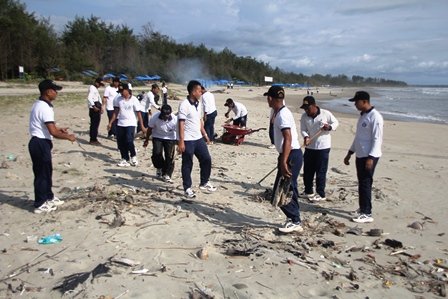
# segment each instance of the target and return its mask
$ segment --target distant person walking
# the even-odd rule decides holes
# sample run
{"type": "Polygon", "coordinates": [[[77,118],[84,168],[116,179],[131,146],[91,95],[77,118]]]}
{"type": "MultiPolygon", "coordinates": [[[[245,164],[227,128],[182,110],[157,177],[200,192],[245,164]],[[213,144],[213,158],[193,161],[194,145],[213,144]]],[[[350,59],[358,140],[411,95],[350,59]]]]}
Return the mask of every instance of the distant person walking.
{"type": "Polygon", "coordinates": [[[242,104],[238,102],[233,101],[231,98],[227,98],[226,103],[223,105],[228,107],[228,111],[224,114],[227,119],[229,117],[229,113],[232,111],[234,112],[235,116],[227,120],[226,123],[231,123],[229,122],[233,121],[233,125],[244,127],[246,127],[247,121],[247,117],[248,111],[246,107],[242,104]]]}
{"type": "Polygon", "coordinates": [[[94,145],[101,146],[101,143],[97,140],[98,134],[98,130],[100,123],[101,119],[101,115],[103,112],[102,104],[102,100],[98,88],[105,85],[102,82],[102,78],[97,78],[94,82],[89,88],[87,99],[89,111],[90,123],[90,139],[89,144],[94,145]]]}
{"type": "Polygon", "coordinates": [[[33,165],[34,181],[34,213],[39,214],[53,211],[57,209],[57,206],[62,205],[64,202],[55,197],[52,188],[52,177],[53,171],[51,151],[53,147],[52,138],[71,140],[69,141],[75,142],[75,135],[68,133],[68,128],[62,128],[56,127],[54,116],[53,103],[62,87],[57,85],[52,80],[43,80],[39,85],[40,97],[34,104],[31,110],[29,122],[29,131],[31,138],[28,145],[29,151],[33,165]]]}
{"type": "MultiPolygon", "coordinates": [[[[110,121],[113,115],[114,111],[113,102],[115,98],[118,94],[118,86],[120,82],[120,78],[116,77],[114,78],[113,79],[112,84],[106,87],[104,92],[103,99],[103,110],[105,106],[105,108],[107,113],[108,119],[110,121]]],[[[112,125],[110,130],[108,132],[108,138],[115,138],[116,134],[116,125],[117,121],[115,121],[112,125]]]]}
{"type": "Polygon", "coordinates": [[[355,102],[355,106],[361,113],[357,123],[357,128],[353,142],[344,160],[344,164],[349,165],[350,156],[356,153],[356,167],[358,183],[359,209],[349,214],[355,217],[351,219],[355,222],[362,223],[373,222],[372,211],[372,188],[374,172],[378,161],[382,153],[381,149],[383,136],[383,118],[379,112],[370,104],[370,95],[366,92],[362,91],[358,91],[353,98],[349,99],[350,102],[355,102]]]}
{"type": "Polygon", "coordinates": [[[326,195],[325,191],[326,183],[326,176],[328,168],[330,150],[331,148],[331,138],[330,131],[335,131],[340,124],[330,111],[319,108],[316,104],[314,97],[310,96],[305,96],[301,107],[305,112],[301,117],[301,134],[304,139],[305,150],[304,157],[304,169],[303,180],[305,188],[304,192],[298,195],[299,197],[306,198],[312,202],[316,202],[326,200],[326,195]],[[314,176],[316,184],[316,194],[314,194],[314,176]],[[311,137],[317,135],[318,134],[312,141],[311,137]]]}
{"type": "Polygon", "coordinates": [[[214,137],[215,133],[214,129],[215,119],[217,115],[217,111],[216,107],[215,98],[213,94],[205,89],[206,88],[202,86],[202,101],[204,109],[203,122],[204,120],[204,128],[212,144],[214,141],[214,137]]]}
{"type": "Polygon", "coordinates": [[[167,100],[168,92],[168,87],[164,81],[162,84],[162,93],[163,99],[162,103],[163,105],[167,105],[168,104],[167,100]]]}
{"type": "Polygon", "coordinates": [[[136,97],[131,95],[128,84],[122,82],[119,86],[119,91],[120,95],[115,98],[114,103],[114,114],[107,127],[109,131],[113,122],[118,118],[117,127],[117,143],[122,159],[117,165],[123,167],[128,166],[137,166],[138,164],[134,142],[135,129],[138,119],[141,129],[145,134],[146,129],[143,125],[140,109],[140,104],[136,97]],[[129,161],[131,157],[132,161],[129,161]]]}
{"type": "Polygon", "coordinates": [[[212,162],[207,145],[210,141],[206,132],[203,126],[199,102],[202,95],[202,87],[200,82],[193,80],[187,85],[188,97],[180,103],[178,110],[178,151],[182,156],[182,173],[183,187],[185,192],[185,196],[190,198],[197,197],[192,188],[191,174],[193,166],[193,156],[196,156],[199,161],[200,169],[200,184],[199,189],[206,190],[213,192],[218,188],[211,185],[209,181],[211,173],[212,162]]]}

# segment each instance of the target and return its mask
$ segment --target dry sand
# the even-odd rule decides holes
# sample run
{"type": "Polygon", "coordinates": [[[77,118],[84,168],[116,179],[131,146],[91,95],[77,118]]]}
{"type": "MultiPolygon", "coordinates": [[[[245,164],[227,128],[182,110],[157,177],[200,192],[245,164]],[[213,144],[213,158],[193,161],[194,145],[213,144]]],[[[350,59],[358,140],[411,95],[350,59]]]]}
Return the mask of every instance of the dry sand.
{"type": "MultiPolygon", "coordinates": [[[[196,289],[203,289],[219,298],[439,298],[446,288],[448,247],[445,234],[448,228],[443,221],[447,211],[445,202],[448,153],[444,150],[448,145],[445,125],[391,121],[385,121],[383,152],[375,173],[373,210],[375,223],[357,225],[365,233],[372,229],[383,229],[383,235],[377,237],[347,233],[347,229],[356,227],[347,213],[357,208],[357,185],[355,165],[345,166],[342,161],[355,133],[356,116],[336,114],[341,124],[334,133],[327,182],[328,201],[314,204],[301,200],[300,205],[305,231],[297,234],[279,234],[275,229],[285,221],[283,213],[264,200],[266,190],[271,189],[275,173],[258,185],[258,181],[276,166],[277,151],[267,148],[269,140],[267,131],[260,131],[247,136],[243,145],[235,146],[218,142],[209,147],[213,162],[211,182],[219,189],[210,195],[196,188],[198,197],[192,201],[184,201],[180,173],[181,160],[177,157],[173,183],[169,184],[156,179],[150,157],[151,145],[145,151],[140,140],[136,140],[140,164],[136,167],[121,168],[116,165],[120,157],[115,142],[105,139],[107,121],[104,115],[100,127],[102,148],[88,145],[89,118],[84,97],[88,87],[63,81],[65,88],[54,103],[57,126],[70,126],[82,146],[63,140],[54,140],[53,158],[55,195],[67,202],[58,211],[45,215],[33,214],[33,173],[27,147],[29,139],[28,126],[29,111],[34,100],[23,101],[10,95],[37,95],[37,87],[2,85],[0,91],[3,115],[0,131],[0,150],[5,168],[0,169],[0,219],[1,227],[0,298],[96,298],[201,298],[196,289]],[[63,242],[40,246],[35,239],[60,233],[63,242]],[[404,248],[391,248],[387,239],[401,241],[404,248]],[[407,227],[415,221],[423,223],[423,231],[407,227]],[[127,258],[133,266],[112,262],[113,258],[118,259],[127,258]],[[3,103],[17,100],[12,106],[3,103]],[[145,274],[132,274],[139,269],[145,274]],[[203,258],[197,258],[201,249],[203,258]]],[[[269,108],[262,94],[268,89],[261,87],[237,87],[215,93],[218,114],[215,130],[221,136],[225,110],[223,104],[228,96],[245,104],[249,111],[248,127],[255,129],[268,127],[269,108]]],[[[286,102],[293,112],[299,129],[301,111],[299,107],[306,90],[286,90],[286,102]]],[[[183,99],[186,94],[186,86],[170,85],[170,91],[183,99]]],[[[196,160],[193,172],[193,183],[198,185],[199,169],[196,160]]],[[[316,100],[329,97],[329,91],[321,88],[316,100]]],[[[355,94],[353,89],[343,89],[347,97],[355,94]]],[[[332,90],[332,95],[344,96],[341,90],[332,90]]],[[[177,111],[178,101],[171,101],[173,108],[177,111]]]]}

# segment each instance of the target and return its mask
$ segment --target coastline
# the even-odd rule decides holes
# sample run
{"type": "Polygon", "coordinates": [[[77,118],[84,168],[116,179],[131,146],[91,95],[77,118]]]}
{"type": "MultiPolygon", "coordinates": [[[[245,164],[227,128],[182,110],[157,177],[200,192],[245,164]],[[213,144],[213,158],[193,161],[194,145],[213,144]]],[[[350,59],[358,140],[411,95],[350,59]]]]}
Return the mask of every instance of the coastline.
{"type": "MultiPolygon", "coordinates": [[[[3,249],[0,265],[0,277],[5,283],[0,296],[11,297],[21,293],[36,298],[61,298],[61,289],[51,290],[61,284],[67,276],[77,273],[89,273],[102,263],[109,268],[108,273],[96,276],[77,286],[74,292],[90,298],[109,295],[122,298],[188,298],[198,286],[209,289],[216,297],[266,298],[317,297],[362,298],[410,298],[416,296],[413,289],[426,298],[438,298],[437,291],[429,286],[446,283],[448,250],[444,208],[444,200],[448,188],[442,179],[448,175],[448,153],[442,150],[448,143],[445,125],[385,120],[383,152],[374,177],[374,223],[360,225],[364,232],[374,229],[383,229],[384,235],[378,237],[350,234],[345,231],[355,226],[347,213],[357,208],[356,173],[354,165],[346,166],[342,162],[354,135],[357,116],[335,113],[341,126],[332,133],[332,146],[327,181],[328,201],[312,204],[302,200],[300,206],[305,228],[304,233],[285,235],[275,231],[285,220],[282,212],[263,200],[266,189],[272,188],[274,174],[257,184],[276,164],[277,152],[267,148],[269,141],[267,130],[247,135],[242,146],[236,146],[218,143],[209,147],[213,164],[211,181],[219,189],[210,195],[198,190],[198,198],[191,202],[183,200],[180,172],[181,160],[177,159],[172,184],[167,184],[157,179],[151,161],[150,146],[145,150],[137,140],[139,167],[120,168],[116,166],[119,156],[115,142],[104,138],[106,122],[104,115],[100,127],[102,148],[88,145],[89,120],[84,98],[66,102],[63,90],[54,104],[57,126],[70,126],[82,146],[63,140],[55,140],[53,149],[54,189],[57,196],[67,202],[57,212],[46,215],[32,214],[33,174],[27,149],[29,106],[21,103],[6,108],[0,131],[0,151],[8,168],[0,168],[0,223],[4,233],[0,235],[3,249]],[[52,235],[60,232],[63,242],[51,245],[38,245],[35,238],[52,235]],[[111,261],[111,257],[126,258],[141,264],[128,266],[111,261]],[[394,249],[385,244],[386,238],[402,242],[403,248],[394,249]],[[423,223],[423,231],[407,227],[414,222],[423,223]],[[196,253],[202,249],[208,252],[208,258],[200,259],[196,253]],[[149,269],[146,273],[134,274],[130,271],[149,269]],[[51,268],[53,275],[40,270],[51,268]],[[412,273],[413,280],[402,273],[412,273]],[[395,253],[402,249],[407,255],[395,253]]],[[[214,131],[220,135],[226,109],[223,105],[228,96],[243,103],[249,109],[248,128],[267,128],[269,121],[269,108],[263,95],[267,87],[243,87],[214,93],[218,112],[214,131]]],[[[303,109],[298,109],[307,90],[286,90],[286,103],[292,108],[298,130],[303,109]]],[[[194,185],[199,182],[199,168],[195,160],[192,177],[194,185]]],[[[170,89],[186,95],[186,86],[170,84],[170,89]]],[[[80,88],[67,86],[66,91],[87,92],[87,85],[80,88]]],[[[316,97],[318,103],[327,95],[322,91],[316,97]]],[[[346,97],[352,97],[357,89],[348,89],[346,97]]],[[[173,110],[177,111],[178,101],[172,101],[173,110]]],[[[300,191],[303,185],[299,178],[300,191]]]]}

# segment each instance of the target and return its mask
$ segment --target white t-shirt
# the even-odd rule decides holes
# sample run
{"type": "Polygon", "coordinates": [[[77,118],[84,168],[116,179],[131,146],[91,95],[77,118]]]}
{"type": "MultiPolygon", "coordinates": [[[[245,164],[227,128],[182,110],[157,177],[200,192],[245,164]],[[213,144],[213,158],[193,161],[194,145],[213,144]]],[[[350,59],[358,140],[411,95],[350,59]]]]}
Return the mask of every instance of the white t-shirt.
{"type": "Polygon", "coordinates": [[[162,93],[165,94],[167,93],[167,87],[165,86],[166,87],[162,87],[162,93]]]}
{"type": "Polygon", "coordinates": [[[114,100],[114,106],[120,109],[117,117],[118,119],[117,125],[123,127],[137,126],[137,120],[136,113],[140,111],[140,104],[138,100],[135,96],[131,96],[127,101],[123,96],[119,95],[114,100]]]}
{"type": "Polygon", "coordinates": [[[243,104],[234,101],[234,107],[232,108],[228,108],[227,114],[228,113],[231,111],[232,111],[236,114],[235,115],[232,119],[234,120],[242,117],[247,115],[248,112],[246,108],[243,104]]]}
{"type": "Polygon", "coordinates": [[[93,85],[90,85],[88,93],[87,100],[88,108],[93,108],[95,102],[99,102],[102,103],[102,99],[101,99],[99,91],[97,87],[93,85]]]}
{"type": "MultiPolygon", "coordinates": [[[[301,117],[301,133],[302,137],[311,137],[315,135],[322,128],[324,124],[329,124],[332,128],[332,130],[336,130],[339,125],[338,121],[333,115],[330,111],[323,109],[319,108],[318,107],[319,111],[315,118],[308,116],[305,112],[301,117]]],[[[331,138],[330,131],[323,131],[316,136],[310,143],[306,148],[317,150],[326,149],[331,148],[331,138]]]]}
{"type": "Polygon", "coordinates": [[[191,141],[198,140],[202,138],[201,127],[201,111],[199,101],[193,103],[189,102],[191,101],[187,98],[181,102],[178,109],[178,121],[185,121],[184,126],[184,141],[191,141]]]}
{"type": "Polygon", "coordinates": [[[168,140],[176,140],[177,134],[176,135],[177,129],[177,117],[172,113],[166,122],[161,116],[161,112],[158,112],[151,117],[148,124],[148,127],[152,128],[152,134],[153,138],[158,138],[168,140]]]}
{"type": "Polygon", "coordinates": [[[115,98],[118,94],[118,88],[116,88],[112,86],[107,86],[105,89],[104,93],[104,97],[108,98],[107,99],[106,104],[106,110],[114,110],[113,103],[113,102],[115,98]]]}
{"type": "Polygon", "coordinates": [[[283,143],[284,139],[283,136],[282,131],[286,129],[290,129],[292,138],[291,145],[291,149],[300,149],[300,144],[298,140],[298,135],[294,118],[290,110],[284,105],[277,113],[274,122],[273,126],[274,138],[274,142],[276,149],[279,153],[283,153],[283,143]]]}
{"type": "Polygon", "coordinates": [[[372,107],[372,109],[366,113],[361,114],[360,118],[358,120],[357,124],[357,128],[354,140],[350,148],[350,151],[355,152],[357,158],[364,158],[370,156],[378,158],[383,154],[381,149],[383,136],[383,118],[379,112],[372,107]]]}
{"type": "Polygon", "coordinates": [[[145,111],[149,111],[151,108],[151,106],[154,107],[159,110],[160,108],[155,102],[155,97],[152,91],[148,91],[150,92],[147,92],[143,100],[145,101],[145,111]]]}
{"type": "Polygon", "coordinates": [[[216,107],[215,98],[213,94],[211,92],[207,91],[202,95],[202,101],[204,108],[204,113],[209,114],[210,114],[216,111],[216,107]]]}
{"type": "Polygon", "coordinates": [[[30,119],[29,132],[32,137],[37,137],[42,139],[46,139],[53,140],[53,136],[50,133],[46,125],[46,124],[50,123],[54,123],[54,113],[53,106],[48,102],[44,100],[40,99],[33,104],[30,115],[30,119]]]}

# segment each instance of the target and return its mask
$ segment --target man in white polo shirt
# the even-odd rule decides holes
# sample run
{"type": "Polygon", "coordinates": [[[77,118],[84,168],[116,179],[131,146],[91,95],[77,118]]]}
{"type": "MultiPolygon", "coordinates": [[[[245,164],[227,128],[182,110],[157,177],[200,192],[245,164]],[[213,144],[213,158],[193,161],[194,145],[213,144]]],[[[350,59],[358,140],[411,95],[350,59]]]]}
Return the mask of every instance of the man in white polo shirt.
{"type": "Polygon", "coordinates": [[[186,197],[192,198],[196,196],[191,187],[192,185],[191,174],[193,166],[193,155],[198,158],[200,166],[200,184],[199,188],[203,190],[215,191],[216,187],[212,186],[209,181],[211,173],[211,157],[209,153],[207,145],[210,142],[203,126],[199,101],[202,95],[202,87],[200,82],[193,80],[187,85],[188,94],[187,98],[180,103],[178,111],[178,151],[182,156],[182,172],[183,186],[186,197]]]}
{"type": "Polygon", "coordinates": [[[224,114],[227,119],[231,110],[235,113],[235,116],[227,120],[226,123],[231,123],[229,122],[233,121],[233,125],[237,126],[246,127],[247,121],[247,117],[248,111],[246,107],[241,103],[233,101],[231,98],[227,98],[226,103],[223,105],[228,107],[228,111],[224,114]]]}
{"type": "Polygon", "coordinates": [[[278,184],[281,178],[291,178],[289,191],[292,191],[292,198],[290,202],[280,208],[287,217],[287,221],[284,227],[280,227],[279,231],[285,233],[298,232],[303,231],[299,209],[298,196],[298,178],[302,164],[302,153],[298,139],[298,135],[294,118],[290,110],[284,104],[285,93],[282,87],[278,86],[272,86],[263,96],[267,96],[267,100],[270,108],[274,109],[274,115],[275,119],[273,125],[274,144],[279,154],[278,158],[277,173],[274,185],[273,195],[275,195],[278,184]]]}
{"type": "MultiPolygon", "coordinates": [[[[108,119],[110,121],[113,115],[114,111],[113,102],[115,98],[118,94],[118,86],[120,82],[120,80],[118,77],[114,77],[111,85],[107,86],[105,89],[103,97],[103,110],[105,106],[105,108],[107,113],[108,119]]],[[[114,138],[116,135],[116,125],[117,121],[115,121],[112,125],[110,130],[108,132],[108,138],[114,138]]]]}
{"type": "Polygon", "coordinates": [[[102,82],[102,78],[98,77],[94,82],[89,88],[87,99],[89,111],[90,123],[90,139],[89,144],[99,146],[102,144],[97,140],[98,134],[98,129],[100,124],[101,118],[101,113],[103,113],[102,100],[98,88],[105,85],[102,82]]]}
{"type": "Polygon", "coordinates": [[[145,134],[146,129],[143,125],[142,118],[140,112],[140,104],[136,97],[131,95],[128,84],[124,83],[120,83],[118,92],[121,94],[114,99],[114,113],[106,129],[109,130],[116,119],[118,119],[117,126],[117,144],[121,155],[122,161],[117,164],[122,167],[131,165],[130,162],[130,156],[132,160],[131,162],[133,166],[137,166],[138,162],[134,143],[135,129],[137,125],[137,119],[138,119],[141,129],[145,134]]]}
{"type": "Polygon", "coordinates": [[[156,174],[159,178],[161,175],[165,182],[171,182],[171,177],[174,170],[174,158],[176,141],[177,121],[177,117],[172,112],[171,106],[167,105],[163,105],[160,112],[153,115],[149,121],[148,128],[145,141],[143,145],[145,148],[148,145],[150,136],[152,135],[152,141],[153,147],[151,160],[153,164],[157,169],[156,174]]]}
{"type": "Polygon", "coordinates": [[[205,89],[205,87],[202,87],[202,101],[204,109],[203,122],[204,120],[204,128],[212,144],[214,141],[214,133],[215,135],[214,129],[215,119],[217,115],[217,111],[216,107],[215,98],[213,94],[205,89]]]}
{"type": "Polygon", "coordinates": [[[33,165],[34,181],[34,193],[35,197],[34,206],[35,208],[34,213],[38,214],[52,211],[57,209],[57,206],[62,205],[64,202],[55,197],[52,188],[52,176],[53,172],[51,151],[53,147],[52,138],[65,139],[75,142],[75,136],[72,134],[68,134],[68,128],[60,128],[55,126],[54,112],[52,102],[56,99],[58,92],[63,87],[56,85],[52,80],[43,80],[39,85],[40,97],[34,104],[31,110],[30,119],[29,131],[31,138],[28,146],[33,165]]]}

